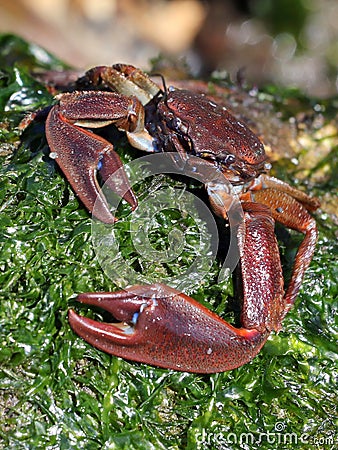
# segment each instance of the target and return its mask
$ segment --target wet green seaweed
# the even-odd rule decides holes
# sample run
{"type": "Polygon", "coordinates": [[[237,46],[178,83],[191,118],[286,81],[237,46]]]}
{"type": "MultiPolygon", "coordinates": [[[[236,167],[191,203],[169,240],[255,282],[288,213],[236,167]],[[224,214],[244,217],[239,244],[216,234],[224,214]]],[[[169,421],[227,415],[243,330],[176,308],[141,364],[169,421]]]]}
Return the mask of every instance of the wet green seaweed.
{"type": "MultiPolygon", "coordinates": [[[[115,289],[114,284],[106,278],[95,258],[90,239],[92,226],[89,217],[48,155],[42,123],[35,124],[26,131],[19,142],[18,126],[24,112],[44,107],[51,103],[51,94],[29,74],[32,67],[59,69],[63,64],[43,52],[15,36],[0,36],[0,138],[3,151],[0,184],[0,337],[0,448],[14,449],[207,449],[336,448],[337,440],[337,226],[332,215],[324,211],[317,213],[320,235],[316,254],[308,272],[295,307],[286,318],[281,332],[271,337],[258,357],[245,366],[230,372],[208,376],[180,373],[128,362],[102,353],[86,344],[71,331],[67,321],[67,312],[78,292],[115,289]]],[[[193,293],[196,299],[207,302],[221,315],[232,287],[229,283],[214,285],[219,264],[215,264],[201,287],[193,293]]],[[[337,148],[333,148],[313,171],[319,171],[329,162],[330,168],[323,179],[312,185],[313,191],[322,198],[337,189],[337,148]]],[[[299,241],[297,234],[288,234],[289,241],[282,243],[283,261],[287,265],[299,241]]],[[[278,176],[292,181],[293,175],[281,162],[275,166],[278,176]]],[[[118,150],[127,161],[133,152],[124,143],[118,150]]],[[[127,243],[123,250],[125,258],[133,256],[133,247],[127,243]]],[[[167,217],[159,217],[160,225],[168,222],[167,217]]]]}

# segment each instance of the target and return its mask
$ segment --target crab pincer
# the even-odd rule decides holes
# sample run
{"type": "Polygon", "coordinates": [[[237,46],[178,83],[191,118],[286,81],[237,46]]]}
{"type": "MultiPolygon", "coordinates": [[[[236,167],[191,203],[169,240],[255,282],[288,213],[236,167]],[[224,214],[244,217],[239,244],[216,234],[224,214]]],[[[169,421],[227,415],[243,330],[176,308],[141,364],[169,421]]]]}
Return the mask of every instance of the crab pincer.
{"type": "Polygon", "coordinates": [[[274,222],[266,207],[248,203],[244,206],[246,211],[243,226],[239,230],[242,273],[245,278],[243,289],[243,301],[241,317],[242,328],[234,327],[190,297],[164,284],[138,285],[113,293],[93,293],[81,294],[77,297],[80,302],[99,307],[111,313],[119,323],[102,323],[80,316],[71,309],[69,313],[69,322],[74,331],[90,344],[110,354],[131,360],[170,369],[200,373],[211,373],[234,369],[250,361],[261,349],[272,330],[278,330],[284,309],[283,285],[277,248],[277,242],[274,236],[274,222]],[[265,258],[265,253],[255,251],[252,255],[244,251],[248,247],[255,249],[271,247],[271,257],[265,258]],[[262,291],[261,286],[263,282],[266,289],[262,291]]]}
{"type": "Polygon", "coordinates": [[[98,306],[109,312],[118,320],[123,321],[116,324],[101,323],[79,315],[72,310],[69,311],[69,322],[74,331],[89,343],[106,352],[126,359],[181,371],[187,371],[201,373],[210,373],[233,369],[252,359],[265,343],[269,333],[255,330],[239,329],[232,326],[191,298],[165,285],[156,284],[144,286],[135,286],[130,290],[120,291],[113,293],[98,293],[80,294],[78,300],[83,303],[98,306]]]}

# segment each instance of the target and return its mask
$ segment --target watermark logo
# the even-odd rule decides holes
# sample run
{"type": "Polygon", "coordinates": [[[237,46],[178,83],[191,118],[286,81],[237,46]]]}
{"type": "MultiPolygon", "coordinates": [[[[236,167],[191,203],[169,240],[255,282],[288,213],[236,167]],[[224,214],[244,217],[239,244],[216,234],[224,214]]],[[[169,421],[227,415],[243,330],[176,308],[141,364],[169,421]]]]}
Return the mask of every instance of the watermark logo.
{"type": "Polygon", "coordinates": [[[244,432],[242,433],[230,432],[206,433],[201,431],[196,434],[197,448],[211,448],[220,450],[225,449],[232,448],[232,445],[239,445],[244,448],[256,445],[271,445],[271,448],[285,448],[282,446],[301,446],[306,445],[315,448],[331,448],[338,443],[337,437],[334,433],[325,435],[319,432],[298,433],[289,431],[289,428],[285,422],[280,421],[275,423],[274,427],[271,431],[244,432]]]}
{"type": "MultiPolygon", "coordinates": [[[[229,226],[229,248],[218,281],[231,274],[240,259],[237,242],[237,228],[242,221],[243,211],[232,186],[216,167],[202,159],[193,156],[183,159],[176,153],[159,153],[145,156],[132,161],[116,171],[113,175],[113,185],[118,185],[120,194],[128,190],[123,185],[122,171],[126,172],[132,188],[143,182],[149,186],[147,192],[140,192],[138,196],[138,206],[123,225],[118,221],[114,224],[105,224],[92,218],[92,238],[96,254],[100,264],[107,276],[122,289],[135,284],[143,284],[164,283],[179,290],[196,289],[205,278],[216,258],[219,245],[219,236],[215,218],[208,205],[195,194],[187,190],[184,183],[169,184],[164,181],[163,175],[173,175],[180,178],[187,177],[192,181],[204,184],[215,208],[226,212],[229,226]],[[172,273],[163,273],[158,266],[168,264],[178,269],[172,273]],[[124,247],[127,241],[133,250],[125,257],[124,247]],[[165,211],[166,219],[160,217],[165,211]],[[142,270],[148,268],[153,266],[153,270],[142,270]]],[[[108,182],[102,188],[103,195],[107,198],[112,214],[118,218],[122,200],[108,188],[108,182]]]]}

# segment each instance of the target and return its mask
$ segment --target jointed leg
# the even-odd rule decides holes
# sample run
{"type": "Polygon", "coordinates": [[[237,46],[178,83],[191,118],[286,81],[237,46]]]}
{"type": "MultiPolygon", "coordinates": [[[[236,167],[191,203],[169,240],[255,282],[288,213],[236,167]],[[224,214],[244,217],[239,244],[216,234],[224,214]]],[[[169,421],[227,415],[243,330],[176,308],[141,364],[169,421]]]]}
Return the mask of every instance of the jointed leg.
{"type": "MultiPolygon", "coordinates": [[[[293,304],[295,300],[302,282],[304,274],[312,259],[314,252],[318,234],[315,220],[309,213],[303,204],[298,201],[299,197],[307,201],[307,205],[310,210],[311,200],[313,201],[313,207],[318,201],[306,196],[309,200],[305,199],[300,193],[297,200],[288,193],[272,188],[266,189],[258,190],[251,193],[255,201],[259,203],[264,204],[270,207],[272,215],[274,219],[287,227],[303,233],[305,236],[296,254],[292,275],[288,288],[285,295],[285,299],[290,308],[293,304]]],[[[291,188],[291,194],[300,192],[291,188]]]]}

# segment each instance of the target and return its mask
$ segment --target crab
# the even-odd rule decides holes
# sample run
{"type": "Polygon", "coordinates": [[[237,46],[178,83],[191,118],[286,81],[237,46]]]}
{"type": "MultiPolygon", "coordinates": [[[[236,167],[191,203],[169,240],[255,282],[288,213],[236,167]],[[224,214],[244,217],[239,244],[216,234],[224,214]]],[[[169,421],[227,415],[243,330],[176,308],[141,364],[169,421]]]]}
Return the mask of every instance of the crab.
{"type": "MultiPolygon", "coordinates": [[[[130,185],[121,161],[112,143],[94,133],[93,129],[111,125],[124,132],[133,147],[146,152],[172,152],[194,170],[198,170],[199,161],[211,167],[233,185],[243,210],[243,219],[236,230],[240,259],[241,290],[242,302],[239,328],[228,323],[190,297],[164,284],[138,285],[116,292],[85,293],[78,296],[79,302],[100,307],[113,315],[117,323],[102,323],[77,314],[72,308],[69,312],[69,322],[73,330],[86,341],[101,350],[126,359],[164,368],[199,373],[214,373],[233,369],[249,362],[257,355],[272,331],[279,331],[284,317],[295,301],[306,270],[313,256],[317,237],[316,223],[311,213],[319,207],[318,200],[280,180],[268,175],[270,166],[263,144],[244,122],[237,119],[224,106],[213,101],[206,95],[183,89],[161,87],[140,70],[130,65],[117,64],[110,67],[102,66],[91,69],[77,83],[77,90],[57,95],[58,103],[50,109],[46,123],[46,135],[50,150],[50,157],[54,158],[75,192],[89,212],[93,212],[99,221],[113,224],[117,219],[112,214],[98,181],[107,182],[112,190],[125,199],[132,209],[137,208],[137,199],[130,185]],[[291,279],[285,291],[278,245],[274,230],[276,221],[305,235],[295,257],[291,279]],[[120,175],[117,180],[110,176],[119,169],[120,175]]],[[[215,214],[226,219],[228,214],[229,194],[224,185],[216,176],[216,180],[208,180],[206,185],[211,207],[215,214]]]]}

